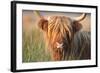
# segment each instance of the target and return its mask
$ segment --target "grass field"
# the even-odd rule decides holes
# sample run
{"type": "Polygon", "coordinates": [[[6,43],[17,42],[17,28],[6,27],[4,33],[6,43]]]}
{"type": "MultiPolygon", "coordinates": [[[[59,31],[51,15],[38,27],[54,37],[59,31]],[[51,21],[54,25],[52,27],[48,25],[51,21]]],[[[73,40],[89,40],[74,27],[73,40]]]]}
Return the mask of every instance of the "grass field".
{"type": "Polygon", "coordinates": [[[38,31],[39,30],[33,29],[31,33],[32,34],[27,34],[24,30],[23,33],[23,62],[36,62],[49,61],[50,59],[50,58],[49,54],[46,54],[45,51],[45,47],[44,40],[42,35],[43,34],[38,31]]]}

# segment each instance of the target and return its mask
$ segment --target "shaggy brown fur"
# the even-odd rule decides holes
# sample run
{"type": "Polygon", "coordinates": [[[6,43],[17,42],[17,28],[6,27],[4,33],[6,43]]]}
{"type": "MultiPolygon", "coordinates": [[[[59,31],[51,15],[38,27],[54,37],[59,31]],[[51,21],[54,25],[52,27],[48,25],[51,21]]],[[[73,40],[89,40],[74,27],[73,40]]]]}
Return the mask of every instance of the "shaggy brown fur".
{"type": "Polygon", "coordinates": [[[46,44],[48,44],[48,48],[50,52],[52,60],[56,61],[61,60],[67,60],[65,59],[69,60],[84,59],[90,59],[91,55],[90,54],[90,33],[83,31],[81,31],[82,27],[81,23],[80,23],[77,21],[71,19],[71,18],[63,16],[51,16],[50,15],[49,20],[42,18],[40,20],[38,24],[39,27],[45,32],[47,40],[46,38],[46,44]]]}

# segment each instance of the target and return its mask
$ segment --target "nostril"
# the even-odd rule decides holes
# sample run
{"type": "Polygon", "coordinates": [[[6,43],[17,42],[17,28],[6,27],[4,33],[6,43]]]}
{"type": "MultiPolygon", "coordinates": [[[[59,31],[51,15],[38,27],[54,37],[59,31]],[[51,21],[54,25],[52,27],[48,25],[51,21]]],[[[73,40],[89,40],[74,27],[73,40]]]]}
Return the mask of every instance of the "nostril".
{"type": "Polygon", "coordinates": [[[56,42],[56,48],[63,48],[63,43],[60,43],[56,42]]]}

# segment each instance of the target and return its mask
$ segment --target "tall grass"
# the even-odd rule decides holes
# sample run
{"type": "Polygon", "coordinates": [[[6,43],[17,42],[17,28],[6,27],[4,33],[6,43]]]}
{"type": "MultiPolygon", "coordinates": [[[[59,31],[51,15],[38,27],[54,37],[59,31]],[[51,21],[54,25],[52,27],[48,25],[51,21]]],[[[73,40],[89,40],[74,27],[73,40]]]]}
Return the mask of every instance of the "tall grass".
{"type": "Polygon", "coordinates": [[[24,31],[26,30],[23,30],[22,40],[23,39],[22,45],[23,43],[22,56],[23,56],[22,59],[23,57],[22,61],[25,62],[36,62],[49,61],[50,59],[50,55],[45,53],[45,47],[44,40],[42,34],[39,30],[35,29],[33,29],[30,34],[24,31]]]}

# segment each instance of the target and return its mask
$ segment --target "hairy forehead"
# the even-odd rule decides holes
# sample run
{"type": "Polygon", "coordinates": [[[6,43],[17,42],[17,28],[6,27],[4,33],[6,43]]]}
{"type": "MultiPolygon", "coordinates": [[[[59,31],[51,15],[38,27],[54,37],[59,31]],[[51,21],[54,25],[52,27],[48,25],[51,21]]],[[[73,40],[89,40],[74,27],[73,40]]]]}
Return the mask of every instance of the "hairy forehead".
{"type": "Polygon", "coordinates": [[[59,18],[64,19],[62,18],[66,19],[69,19],[69,17],[62,15],[54,15],[56,16],[53,15],[51,16],[47,16],[46,19],[49,20],[56,18],[59,18]]]}

